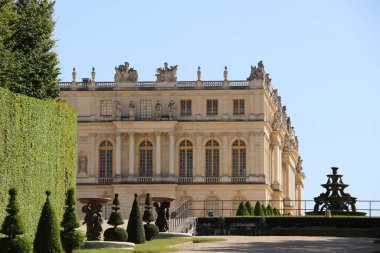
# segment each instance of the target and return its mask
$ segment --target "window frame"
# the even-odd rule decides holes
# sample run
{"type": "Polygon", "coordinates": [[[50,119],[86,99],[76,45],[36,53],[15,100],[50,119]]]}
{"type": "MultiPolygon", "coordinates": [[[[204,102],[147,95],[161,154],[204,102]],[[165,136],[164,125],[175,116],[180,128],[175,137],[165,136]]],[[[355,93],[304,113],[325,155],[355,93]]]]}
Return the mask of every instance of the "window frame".
{"type": "Polygon", "coordinates": [[[245,115],[245,99],[237,98],[238,99],[233,99],[233,115],[245,115]]]}
{"type": "Polygon", "coordinates": [[[107,117],[112,117],[113,111],[113,101],[111,100],[100,100],[100,116],[107,117]]]}
{"type": "Polygon", "coordinates": [[[181,99],[180,102],[180,116],[192,116],[192,100],[190,99],[181,99]]]}
{"type": "Polygon", "coordinates": [[[206,115],[209,116],[214,116],[218,115],[218,99],[211,98],[206,100],[206,115]]]}

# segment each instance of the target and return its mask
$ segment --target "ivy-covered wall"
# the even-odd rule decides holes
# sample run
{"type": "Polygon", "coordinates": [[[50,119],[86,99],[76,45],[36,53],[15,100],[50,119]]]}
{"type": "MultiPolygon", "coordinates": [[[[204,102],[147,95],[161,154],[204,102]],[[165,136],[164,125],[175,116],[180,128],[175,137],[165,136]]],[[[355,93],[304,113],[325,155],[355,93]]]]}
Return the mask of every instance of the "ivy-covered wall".
{"type": "Polygon", "coordinates": [[[73,108],[62,102],[50,100],[41,100],[13,93],[5,89],[0,88],[0,225],[2,223],[6,214],[5,210],[8,202],[8,190],[13,187],[18,189],[18,197],[27,235],[30,239],[34,239],[41,210],[46,198],[45,191],[50,190],[52,203],[55,207],[58,218],[62,220],[65,193],[69,187],[75,187],[76,155],[76,113],[73,108]]]}

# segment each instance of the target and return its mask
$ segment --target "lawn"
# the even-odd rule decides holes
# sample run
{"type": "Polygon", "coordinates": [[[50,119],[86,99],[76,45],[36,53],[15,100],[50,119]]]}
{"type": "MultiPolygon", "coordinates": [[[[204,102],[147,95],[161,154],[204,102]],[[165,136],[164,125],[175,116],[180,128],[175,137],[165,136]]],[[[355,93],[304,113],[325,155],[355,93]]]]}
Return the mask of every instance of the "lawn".
{"type": "Polygon", "coordinates": [[[216,241],[222,241],[226,240],[222,238],[202,237],[194,237],[190,238],[167,238],[157,239],[150,241],[148,241],[144,244],[137,244],[134,249],[84,249],[75,251],[75,253],[101,253],[99,252],[106,253],[115,253],[138,252],[175,252],[180,250],[177,248],[172,246],[190,242],[197,243],[209,242],[216,241]]]}

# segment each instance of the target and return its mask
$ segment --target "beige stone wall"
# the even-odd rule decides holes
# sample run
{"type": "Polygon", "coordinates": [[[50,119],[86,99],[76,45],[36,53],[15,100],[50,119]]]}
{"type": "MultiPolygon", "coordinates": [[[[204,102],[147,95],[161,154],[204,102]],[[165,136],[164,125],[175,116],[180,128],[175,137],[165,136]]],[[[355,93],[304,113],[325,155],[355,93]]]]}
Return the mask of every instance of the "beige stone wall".
{"type": "Polygon", "coordinates": [[[150,192],[152,196],[164,196],[176,198],[174,206],[178,205],[180,197],[188,197],[193,201],[194,215],[205,215],[205,201],[210,197],[220,200],[219,215],[233,215],[233,199],[257,200],[272,201],[272,206],[294,213],[300,206],[297,201],[292,205],[292,201],[302,199],[304,174],[298,169],[300,160],[297,148],[289,150],[289,136],[293,130],[284,118],[280,129],[273,129],[274,115],[282,105],[277,103],[271,90],[263,89],[256,81],[251,83],[247,89],[178,89],[174,88],[146,90],[115,88],[106,89],[62,90],[60,97],[78,110],[78,158],[87,157],[86,172],[79,173],[79,162],[77,182],[78,197],[111,196],[115,193],[119,193],[123,214],[128,216],[134,193],[141,195],[150,192]],[[213,183],[207,182],[205,176],[206,161],[205,157],[206,143],[213,138],[220,144],[220,177],[213,183]],[[179,144],[184,140],[191,140],[193,151],[193,177],[184,183],[179,177],[179,144]],[[237,179],[232,177],[232,143],[239,139],[246,143],[246,177],[237,179]],[[153,176],[149,179],[139,177],[139,145],[144,140],[149,140],[153,145],[153,176]],[[112,178],[99,179],[99,144],[106,140],[111,141],[113,150],[112,163],[112,178]],[[152,114],[157,100],[161,103],[161,116],[148,119],[141,119],[141,100],[152,100],[152,114]],[[233,115],[233,99],[245,99],[245,113],[241,115],[233,115]],[[181,116],[180,101],[189,98],[192,102],[192,114],[188,116],[181,116]],[[207,99],[218,99],[218,115],[207,115],[207,99]],[[111,116],[100,115],[102,100],[112,101],[111,116]],[[175,116],[169,117],[169,104],[172,100],[175,104],[175,116]],[[132,100],[135,106],[134,118],[131,118],[131,111],[129,105],[132,100]],[[117,102],[120,103],[121,114],[118,113],[117,102]],[[140,180],[152,180],[147,183],[140,180]]]}

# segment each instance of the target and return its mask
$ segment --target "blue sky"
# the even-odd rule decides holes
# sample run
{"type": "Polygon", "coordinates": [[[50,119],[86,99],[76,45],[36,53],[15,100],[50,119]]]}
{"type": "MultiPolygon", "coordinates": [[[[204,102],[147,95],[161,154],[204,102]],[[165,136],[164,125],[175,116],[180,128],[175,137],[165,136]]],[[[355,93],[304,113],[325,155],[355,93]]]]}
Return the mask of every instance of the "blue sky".
{"type": "Polygon", "coordinates": [[[178,64],[178,81],[196,80],[197,65],[202,66],[202,80],[222,80],[224,65],[228,66],[230,80],[243,80],[249,76],[250,68],[260,60],[264,61],[266,72],[271,74],[273,86],[278,89],[300,141],[300,152],[304,161],[305,183],[305,199],[311,199],[323,191],[320,184],[325,182],[331,166],[339,166],[344,182],[350,184],[346,191],[362,200],[380,199],[380,170],[379,161],[380,153],[379,116],[380,102],[379,95],[380,49],[380,2],[375,0],[339,1],[243,1],[239,0],[229,1],[134,1],[66,0],[56,2],[56,27],[55,34],[63,81],[70,81],[72,67],[76,66],[78,79],[90,76],[91,68],[96,67],[96,81],[112,81],[115,66],[129,60],[130,66],[138,70],[140,81],[155,81],[155,69],[162,66],[165,61],[172,65],[178,64]]]}

